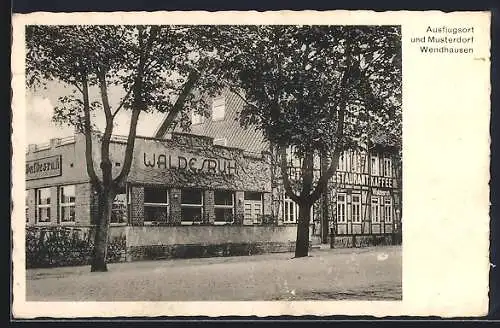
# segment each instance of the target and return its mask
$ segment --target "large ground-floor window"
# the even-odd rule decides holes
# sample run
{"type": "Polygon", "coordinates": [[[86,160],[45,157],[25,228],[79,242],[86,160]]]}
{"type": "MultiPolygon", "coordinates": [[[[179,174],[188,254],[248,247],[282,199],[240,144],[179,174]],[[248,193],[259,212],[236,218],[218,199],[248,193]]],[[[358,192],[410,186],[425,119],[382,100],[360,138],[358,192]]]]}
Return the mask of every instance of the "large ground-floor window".
{"type": "Polygon", "coordinates": [[[234,192],[228,191],[223,191],[216,190],[214,193],[215,223],[216,224],[230,223],[234,222],[234,192]]]}
{"type": "Polygon", "coordinates": [[[373,196],[371,199],[371,222],[374,223],[380,223],[380,201],[379,197],[373,196]]]}
{"type": "Polygon", "coordinates": [[[352,220],[353,223],[360,223],[361,221],[361,195],[359,194],[352,194],[351,212],[352,220]]]}
{"type": "Polygon", "coordinates": [[[346,194],[344,193],[340,193],[338,194],[337,195],[337,202],[336,213],[337,223],[345,223],[347,222],[346,209],[347,205],[346,194]]]}
{"type": "Polygon", "coordinates": [[[128,212],[127,209],[127,202],[128,200],[127,195],[126,188],[121,188],[118,192],[112,204],[111,223],[116,224],[123,223],[127,223],[128,212]]]}
{"type": "Polygon", "coordinates": [[[284,207],[283,211],[284,217],[284,223],[296,223],[298,219],[299,205],[287,196],[285,195],[284,201],[283,203],[284,207]]]}
{"type": "Polygon", "coordinates": [[[181,194],[181,222],[184,224],[197,223],[202,222],[203,214],[203,191],[196,189],[182,189],[181,194]]]}
{"type": "Polygon", "coordinates": [[[390,197],[385,197],[384,200],[384,222],[387,223],[392,223],[393,220],[392,215],[393,208],[392,203],[392,198],[390,197]]]}
{"type": "Polygon", "coordinates": [[[66,186],[61,186],[59,189],[59,203],[60,211],[59,209],[60,217],[60,223],[75,223],[75,204],[76,192],[75,185],[68,185],[66,186]]]}
{"type": "Polygon", "coordinates": [[[144,224],[155,224],[164,223],[168,221],[169,207],[168,189],[161,187],[144,187],[144,224]]]}
{"type": "Polygon", "coordinates": [[[39,223],[51,223],[51,201],[50,188],[46,188],[41,188],[36,190],[36,221],[39,223]]]}

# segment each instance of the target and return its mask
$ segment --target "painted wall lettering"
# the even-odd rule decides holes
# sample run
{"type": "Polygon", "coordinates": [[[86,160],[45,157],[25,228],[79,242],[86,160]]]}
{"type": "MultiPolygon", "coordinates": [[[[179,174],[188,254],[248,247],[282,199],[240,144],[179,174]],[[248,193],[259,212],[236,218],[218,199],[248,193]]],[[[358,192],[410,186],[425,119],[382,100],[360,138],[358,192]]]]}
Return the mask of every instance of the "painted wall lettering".
{"type": "Polygon", "coordinates": [[[26,180],[29,180],[45,178],[59,176],[62,174],[61,161],[61,155],[55,155],[57,156],[52,156],[35,160],[27,161],[26,164],[26,180]]]}
{"type": "Polygon", "coordinates": [[[371,177],[367,174],[356,173],[350,172],[336,172],[336,175],[334,175],[334,178],[337,183],[347,185],[361,185],[374,187],[385,188],[395,188],[394,178],[377,176],[371,176],[371,177]]]}
{"type": "Polygon", "coordinates": [[[160,154],[143,152],[143,165],[147,168],[166,169],[168,170],[173,169],[184,170],[196,173],[204,173],[226,175],[233,175],[237,174],[236,165],[236,160],[232,159],[218,158],[207,158],[191,156],[172,155],[160,154]]]}

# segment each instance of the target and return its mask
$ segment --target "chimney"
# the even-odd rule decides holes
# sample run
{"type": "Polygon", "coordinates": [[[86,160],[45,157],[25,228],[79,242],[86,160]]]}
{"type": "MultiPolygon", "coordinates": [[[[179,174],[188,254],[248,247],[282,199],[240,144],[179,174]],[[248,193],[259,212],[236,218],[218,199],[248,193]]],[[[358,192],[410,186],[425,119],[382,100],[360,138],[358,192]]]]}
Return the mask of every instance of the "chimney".
{"type": "Polygon", "coordinates": [[[29,144],[28,147],[28,153],[32,153],[36,151],[37,147],[36,144],[29,144]]]}

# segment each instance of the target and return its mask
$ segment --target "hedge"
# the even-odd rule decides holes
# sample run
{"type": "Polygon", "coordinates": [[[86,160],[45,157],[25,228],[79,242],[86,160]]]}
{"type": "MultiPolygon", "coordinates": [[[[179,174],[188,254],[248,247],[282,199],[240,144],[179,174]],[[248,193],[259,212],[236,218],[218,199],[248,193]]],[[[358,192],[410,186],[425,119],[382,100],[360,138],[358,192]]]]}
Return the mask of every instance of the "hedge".
{"type": "MultiPolygon", "coordinates": [[[[32,268],[89,265],[91,260],[93,249],[93,232],[90,227],[84,230],[61,227],[26,227],[26,268],[32,268]]],[[[108,262],[118,262],[122,260],[125,255],[126,247],[126,241],[124,236],[112,238],[108,244],[108,262]]]]}

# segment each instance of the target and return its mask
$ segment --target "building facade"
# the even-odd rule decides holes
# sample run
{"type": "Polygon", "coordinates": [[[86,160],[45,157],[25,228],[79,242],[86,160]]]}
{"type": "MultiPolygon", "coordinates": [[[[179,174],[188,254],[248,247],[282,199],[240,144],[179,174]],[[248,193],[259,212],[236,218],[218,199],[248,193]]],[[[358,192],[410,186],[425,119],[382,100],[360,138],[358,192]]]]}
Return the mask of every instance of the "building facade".
{"type": "MultiPolygon", "coordinates": [[[[392,234],[401,231],[402,194],[401,158],[397,149],[383,140],[383,136],[378,136],[369,142],[369,148],[345,151],[341,156],[336,174],[330,179],[328,190],[324,196],[314,204],[312,210],[311,233],[323,242],[330,240],[330,236],[363,235],[377,235],[392,234]]],[[[261,132],[253,128],[243,129],[238,122],[238,113],[244,104],[240,96],[227,90],[211,100],[211,114],[208,118],[192,113],[191,132],[200,135],[209,136],[222,145],[234,146],[252,153],[269,153],[272,160],[273,152],[271,145],[265,141],[261,132]]],[[[277,164],[271,164],[271,213],[279,224],[295,224],[298,219],[298,205],[286,196],[280,176],[280,170],[277,164]]],[[[291,177],[300,173],[300,161],[290,156],[289,171],[291,177]]],[[[315,158],[315,175],[320,176],[322,159],[315,158]]],[[[165,128],[161,124],[155,137],[160,137],[165,128]]]]}
{"type": "MultiPolygon", "coordinates": [[[[252,225],[262,221],[264,215],[271,214],[271,190],[270,167],[262,154],[248,153],[240,149],[215,145],[211,137],[174,133],[167,139],[137,138],[133,155],[133,161],[126,186],[116,197],[113,206],[111,225],[188,225],[211,224],[215,225],[236,224],[252,225]]],[[[85,140],[82,134],[70,138],[54,139],[47,145],[30,145],[26,157],[26,222],[30,225],[92,225],[97,207],[97,197],[90,184],[85,165],[85,140]]],[[[120,172],[126,145],[124,138],[114,137],[110,146],[111,159],[115,176],[120,172]]],[[[98,169],[99,151],[93,153],[94,165],[98,169]]],[[[94,151],[99,149],[95,140],[94,151]]]]}

